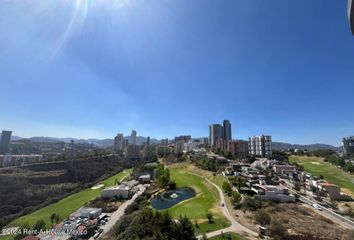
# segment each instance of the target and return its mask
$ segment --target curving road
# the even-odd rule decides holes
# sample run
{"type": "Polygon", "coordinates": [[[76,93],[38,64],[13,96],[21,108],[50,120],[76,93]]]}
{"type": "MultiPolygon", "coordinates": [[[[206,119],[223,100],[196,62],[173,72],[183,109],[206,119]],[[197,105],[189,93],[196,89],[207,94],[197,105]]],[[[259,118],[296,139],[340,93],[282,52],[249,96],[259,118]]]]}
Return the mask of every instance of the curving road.
{"type": "MultiPolygon", "coordinates": [[[[207,178],[201,175],[190,172],[186,172],[188,173],[202,178],[215,187],[218,191],[220,199],[220,203],[219,208],[221,208],[221,210],[224,216],[230,221],[231,225],[230,227],[222,229],[212,232],[205,234],[209,238],[221,235],[222,231],[224,233],[229,232],[233,232],[241,234],[245,234],[249,235],[252,239],[258,239],[258,233],[255,232],[245,227],[239,223],[233,218],[225,204],[225,199],[224,194],[221,188],[207,178]],[[222,207],[221,207],[222,202],[226,206],[222,207]]],[[[202,239],[202,236],[197,236],[198,239],[202,239]]]]}

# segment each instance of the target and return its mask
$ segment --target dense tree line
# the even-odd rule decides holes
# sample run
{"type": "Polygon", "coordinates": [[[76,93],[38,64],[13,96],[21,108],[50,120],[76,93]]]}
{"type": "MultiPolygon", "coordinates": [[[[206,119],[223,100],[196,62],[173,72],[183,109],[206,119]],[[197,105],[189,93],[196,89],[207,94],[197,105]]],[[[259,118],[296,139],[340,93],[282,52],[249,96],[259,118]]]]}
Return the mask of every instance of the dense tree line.
{"type": "Polygon", "coordinates": [[[321,150],[316,150],[312,151],[312,154],[317,157],[323,157],[325,160],[326,161],[334,165],[338,166],[342,168],[346,171],[352,173],[354,173],[354,166],[352,163],[348,162],[346,162],[344,158],[337,155],[336,152],[333,151],[329,149],[319,149],[321,150]]]}
{"type": "Polygon", "coordinates": [[[156,170],[156,183],[158,187],[164,188],[173,189],[176,187],[176,183],[170,179],[170,172],[168,168],[164,168],[164,165],[162,164],[158,164],[156,170]]]}
{"type": "Polygon", "coordinates": [[[279,161],[283,162],[287,162],[288,161],[288,157],[289,157],[287,153],[281,151],[275,150],[273,150],[272,153],[272,158],[279,161]]]}
{"type": "Polygon", "coordinates": [[[197,159],[193,160],[194,164],[201,168],[209,171],[216,172],[220,169],[220,165],[219,164],[216,160],[205,157],[206,158],[197,159]]]}

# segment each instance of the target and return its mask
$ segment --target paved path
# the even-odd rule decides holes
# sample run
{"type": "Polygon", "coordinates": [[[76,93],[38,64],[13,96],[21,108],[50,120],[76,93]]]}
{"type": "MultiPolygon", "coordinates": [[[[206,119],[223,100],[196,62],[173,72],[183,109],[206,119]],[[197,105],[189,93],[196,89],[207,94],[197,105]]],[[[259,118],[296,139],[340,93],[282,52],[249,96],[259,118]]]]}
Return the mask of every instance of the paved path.
{"type": "Polygon", "coordinates": [[[100,235],[103,235],[111,230],[116,223],[124,214],[125,209],[131,204],[135,201],[135,199],[145,191],[145,187],[139,186],[140,191],[136,193],[133,197],[122,204],[119,208],[119,209],[114,212],[111,216],[109,220],[106,224],[104,228],[103,234],[100,235]]]}
{"type": "MultiPolygon", "coordinates": [[[[231,225],[230,227],[222,229],[212,232],[205,234],[209,238],[216,236],[221,235],[221,232],[225,233],[228,232],[233,232],[245,235],[245,234],[249,236],[253,239],[257,239],[258,233],[255,232],[245,227],[239,223],[233,218],[228,209],[226,205],[225,200],[224,194],[221,188],[207,178],[201,175],[190,172],[187,173],[197,176],[198,176],[204,179],[209,183],[215,187],[218,191],[220,199],[220,203],[219,207],[221,210],[224,216],[230,221],[231,225]],[[222,205],[224,202],[224,207],[221,207],[221,203],[222,205]]],[[[202,238],[202,236],[197,236],[198,240],[202,238]]]]}
{"type": "MultiPolygon", "coordinates": [[[[139,196],[144,192],[146,188],[142,185],[138,185],[139,189],[139,190],[133,197],[122,204],[119,208],[119,209],[114,212],[109,219],[109,220],[106,224],[100,238],[109,232],[114,226],[117,222],[124,214],[126,208],[135,201],[135,199],[139,196]]],[[[128,175],[122,178],[121,181],[125,179],[129,174],[128,175]]]]}
{"type": "Polygon", "coordinates": [[[102,236],[109,232],[120,218],[123,216],[126,208],[135,201],[135,199],[145,191],[145,187],[144,187],[141,185],[139,185],[139,190],[133,197],[122,204],[117,211],[114,212],[111,216],[109,220],[105,225],[103,233],[100,235],[102,236]]]}

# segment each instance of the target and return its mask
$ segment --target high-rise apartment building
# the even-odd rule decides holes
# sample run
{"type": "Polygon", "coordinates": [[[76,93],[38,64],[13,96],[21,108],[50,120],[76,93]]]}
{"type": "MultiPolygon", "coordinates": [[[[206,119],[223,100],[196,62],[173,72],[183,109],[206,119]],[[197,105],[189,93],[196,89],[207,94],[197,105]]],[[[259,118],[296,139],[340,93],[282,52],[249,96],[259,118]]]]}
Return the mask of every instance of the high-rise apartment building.
{"type": "Polygon", "coordinates": [[[228,141],[232,140],[232,135],[231,124],[229,120],[224,120],[223,123],[223,137],[224,143],[225,145],[229,142],[228,141]]]}
{"type": "Polygon", "coordinates": [[[126,154],[127,158],[131,160],[136,160],[140,159],[141,155],[140,154],[141,147],[137,145],[128,145],[127,147],[126,154]]]}
{"type": "Polygon", "coordinates": [[[123,149],[126,150],[126,149],[129,144],[129,140],[128,139],[124,139],[123,144],[123,149]]]}
{"type": "Polygon", "coordinates": [[[134,130],[132,130],[132,131],[129,144],[132,145],[136,145],[137,132],[134,130]]]}
{"type": "Polygon", "coordinates": [[[186,150],[185,147],[185,142],[182,140],[179,141],[174,143],[174,153],[177,154],[182,153],[186,150]]]}
{"type": "Polygon", "coordinates": [[[227,148],[227,149],[231,154],[234,158],[242,159],[247,157],[249,154],[249,143],[248,141],[240,140],[237,140],[233,141],[228,141],[227,148]]]}
{"type": "Polygon", "coordinates": [[[249,137],[249,154],[252,156],[266,157],[268,158],[272,156],[272,141],[271,136],[267,136],[263,135],[259,136],[249,137]]]}
{"type": "Polygon", "coordinates": [[[189,135],[183,135],[175,137],[175,143],[179,142],[180,141],[189,142],[187,141],[191,140],[191,136],[189,135]]]}
{"type": "Polygon", "coordinates": [[[0,143],[0,155],[4,155],[8,153],[9,153],[9,144],[11,140],[11,136],[12,132],[11,131],[7,131],[3,130],[2,133],[0,143]]]}
{"type": "Polygon", "coordinates": [[[342,143],[343,151],[344,155],[350,156],[354,155],[354,136],[349,136],[351,137],[347,137],[342,139],[342,143]]]}
{"type": "Polygon", "coordinates": [[[209,126],[209,142],[212,147],[215,146],[218,139],[222,139],[223,135],[223,127],[219,124],[213,124],[209,126]]]}
{"type": "Polygon", "coordinates": [[[124,138],[123,134],[121,134],[119,133],[114,139],[114,151],[116,152],[124,150],[124,138]]]}

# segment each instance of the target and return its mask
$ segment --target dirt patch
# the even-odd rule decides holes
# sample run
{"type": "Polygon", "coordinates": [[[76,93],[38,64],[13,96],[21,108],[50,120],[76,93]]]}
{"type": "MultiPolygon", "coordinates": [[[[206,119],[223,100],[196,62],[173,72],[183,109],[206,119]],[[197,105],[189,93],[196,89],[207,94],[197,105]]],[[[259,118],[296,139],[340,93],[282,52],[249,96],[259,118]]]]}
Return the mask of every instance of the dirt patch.
{"type": "Polygon", "coordinates": [[[341,188],[341,192],[345,193],[345,194],[349,195],[354,198],[354,193],[350,190],[346,188],[341,188]]]}
{"type": "MultiPolygon", "coordinates": [[[[281,222],[291,235],[296,239],[310,239],[333,240],[349,240],[349,230],[344,228],[340,225],[318,214],[312,210],[312,208],[304,204],[296,203],[283,203],[281,204],[275,204],[265,208],[267,212],[271,215],[272,219],[275,219],[281,222]]],[[[229,210],[238,222],[248,228],[258,233],[258,225],[253,220],[256,212],[250,212],[248,211],[244,212],[241,210],[235,210],[229,207],[229,210]]]]}
{"type": "Polygon", "coordinates": [[[311,162],[311,164],[318,165],[322,164],[321,163],[317,162],[311,162]]]}
{"type": "Polygon", "coordinates": [[[296,203],[290,204],[278,204],[267,208],[267,210],[271,215],[273,219],[276,219],[283,223],[284,225],[292,235],[303,236],[311,236],[316,239],[336,239],[340,240],[345,239],[349,239],[349,235],[348,230],[343,228],[338,224],[314,212],[308,205],[296,203]]]}

